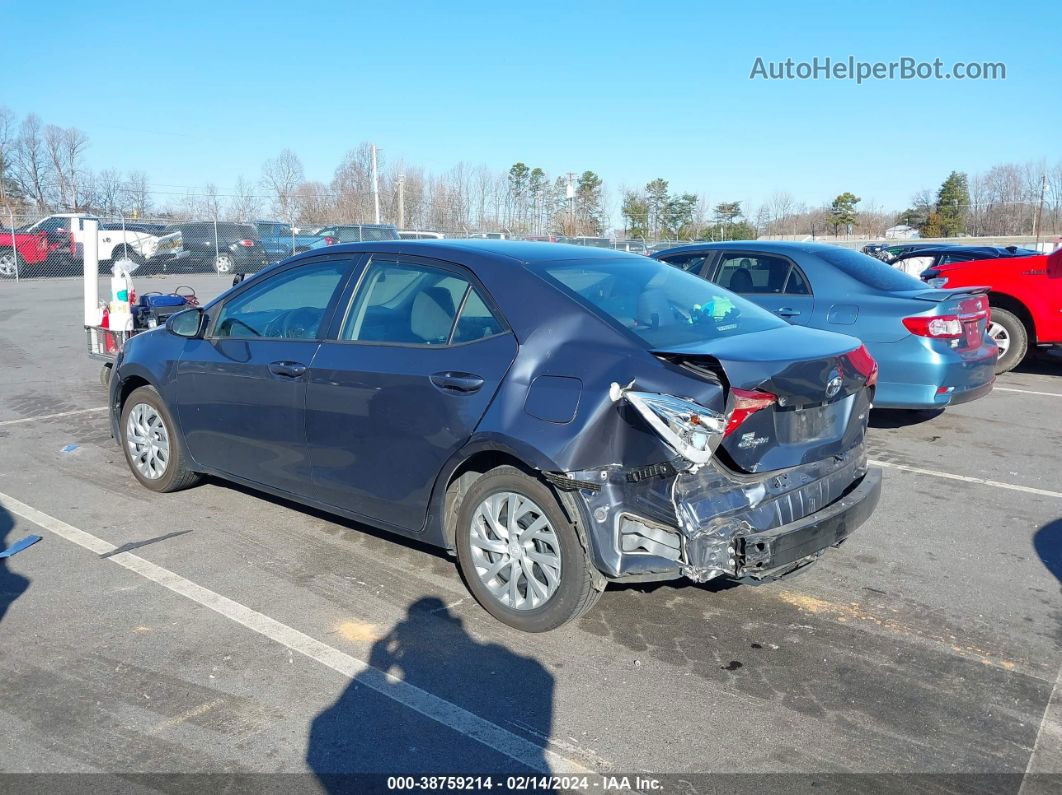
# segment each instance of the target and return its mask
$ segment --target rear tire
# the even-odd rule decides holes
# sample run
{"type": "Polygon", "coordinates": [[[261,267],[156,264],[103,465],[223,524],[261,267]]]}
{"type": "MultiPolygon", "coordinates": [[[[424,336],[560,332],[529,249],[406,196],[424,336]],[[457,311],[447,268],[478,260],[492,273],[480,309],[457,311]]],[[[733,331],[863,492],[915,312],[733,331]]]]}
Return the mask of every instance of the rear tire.
{"type": "Polygon", "coordinates": [[[988,332],[1001,348],[995,371],[997,375],[1010,371],[1023,361],[1028,351],[1028,332],[1020,319],[1010,311],[993,306],[991,310],[991,319],[988,332]]]}
{"type": "Polygon", "coordinates": [[[584,614],[596,603],[602,592],[594,586],[591,563],[574,527],[550,490],[542,483],[511,466],[501,466],[487,473],[474,482],[465,495],[458,512],[455,539],[460,570],[470,591],[484,609],[507,625],[526,632],[545,632],[556,628],[584,614]],[[490,522],[491,504],[498,508],[493,515],[498,521],[490,522]],[[510,587],[513,576],[517,582],[510,587]]]}
{"type": "Polygon", "coordinates": [[[150,386],[136,388],[127,398],[122,410],[120,426],[121,444],[131,472],[144,487],[155,492],[166,493],[188,488],[199,482],[201,476],[187,468],[185,453],[171,415],[156,389],[150,386]]]}

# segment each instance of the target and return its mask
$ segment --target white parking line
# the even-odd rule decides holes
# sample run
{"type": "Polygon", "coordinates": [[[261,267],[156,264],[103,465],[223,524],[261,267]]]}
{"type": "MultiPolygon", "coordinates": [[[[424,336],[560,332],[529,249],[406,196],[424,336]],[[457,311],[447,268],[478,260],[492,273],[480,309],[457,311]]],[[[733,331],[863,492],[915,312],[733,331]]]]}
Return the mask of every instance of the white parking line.
{"type": "Polygon", "coordinates": [[[1062,499],[1062,492],[1041,489],[980,478],[926,469],[879,460],[869,460],[870,464],[886,468],[890,468],[913,473],[972,483],[1062,499]]]}
{"type": "Polygon", "coordinates": [[[1002,387],[993,387],[993,391],[999,391],[1010,392],[1043,396],[1059,397],[1062,398],[1062,394],[1036,391],[1013,388],[1002,387]]]}
{"type": "Polygon", "coordinates": [[[91,408],[56,413],[11,420],[0,421],[0,426],[5,426],[58,418],[83,414],[97,412],[106,411],[108,406],[91,408]]]}
{"type": "Polygon", "coordinates": [[[1062,685],[1062,667],[1060,667],[1058,676],[1050,694],[1018,794],[1022,795],[1027,791],[1026,786],[1029,781],[1029,775],[1056,774],[1062,771],[1062,707],[1062,698],[1060,698],[1060,685],[1062,685]]]}
{"type": "MultiPolygon", "coordinates": [[[[276,642],[332,669],[385,696],[526,766],[544,773],[590,775],[593,771],[568,758],[519,736],[444,699],[406,682],[267,616],[195,583],[175,573],[128,552],[120,552],[104,559],[125,568],[276,642]],[[543,769],[543,757],[548,763],[550,769],[543,769]]],[[[0,491],[0,504],[13,514],[98,555],[112,553],[117,548],[108,542],[40,511],[0,491]]]]}

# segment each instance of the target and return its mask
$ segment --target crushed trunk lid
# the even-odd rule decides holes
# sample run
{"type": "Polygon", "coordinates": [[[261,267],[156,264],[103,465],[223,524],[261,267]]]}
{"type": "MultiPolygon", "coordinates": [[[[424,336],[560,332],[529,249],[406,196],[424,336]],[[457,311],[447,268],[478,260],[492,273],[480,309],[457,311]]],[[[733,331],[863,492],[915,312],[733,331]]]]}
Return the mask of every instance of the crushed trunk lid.
{"type": "Polygon", "coordinates": [[[776,397],[774,401],[760,400],[762,407],[741,415],[740,424],[729,429],[719,448],[724,462],[750,474],[797,466],[832,456],[842,456],[863,441],[870,404],[867,367],[858,353],[864,350],[859,340],[848,336],[797,326],[786,327],[657,350],[653,353],[694,373],[709,372],[723,381],[728,391],[727,410],[731,417],[744,396],[763,394],[776,397]]]}

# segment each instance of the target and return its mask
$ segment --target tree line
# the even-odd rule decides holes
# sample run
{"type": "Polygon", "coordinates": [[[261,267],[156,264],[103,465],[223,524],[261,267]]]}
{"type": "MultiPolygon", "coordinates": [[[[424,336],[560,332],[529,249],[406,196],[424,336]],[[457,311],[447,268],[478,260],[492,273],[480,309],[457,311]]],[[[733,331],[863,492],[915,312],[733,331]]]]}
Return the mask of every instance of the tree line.
{"type": "Polygon", "coordinates": [[[639,188],[620,187],[611,200],[602,177],[590,169],[554,174],[520,161],[504,171],[461,163],[437,174],[399,160],[388,162],[377,153],[377,191],[374,195],[373,147],[365,142],[347,152],[327,181],[307,179],[301,159],[289,148],[263,163],[259,175],[241,176],[226,190],[211,182],[193,189],[154,191],[144,170],[91,169],[87,160],[89,138],[83,131],[44,123],[35,113],[18,120],[10,110],[0,107],[0,209],[20,214],[75,210],[95,212],[105,216],[250,220],[267,216],[302,225],[374,221],[378,200],[381,221],[409,228],[464,232],[504,231],[517,236],[580,235],[680,240],[804,236],[883,236],[886,229],[899,223],[914,227],[924,236],[1003,235],[1062,232],[1062,161],[1049,168],[1045,162],[999,164],[982,173],[951,172],[937,189],[921,189],[913,195],[910,206],[896,213],[847,191],[817,206],[801,202],[789,191],[776,191],[754,209],[737,200],[709,201],[706,194],[672,190],[668,180],[659,176],[639,188]]]}

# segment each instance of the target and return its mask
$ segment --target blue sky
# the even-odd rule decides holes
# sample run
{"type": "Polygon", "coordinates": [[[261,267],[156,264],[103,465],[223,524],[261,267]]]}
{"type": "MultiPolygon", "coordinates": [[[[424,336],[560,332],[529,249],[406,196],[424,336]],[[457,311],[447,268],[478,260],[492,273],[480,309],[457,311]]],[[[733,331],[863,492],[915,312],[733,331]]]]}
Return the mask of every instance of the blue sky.
{"type": "Polygon", "coordinates": [[[1020,3],[698,2],[448,2],[151,3],[142,2],[0,2],[7,35],[1,105],[86,131],[92,140],[88,156],[92,168],[144,169],[160,192],[215,182],[224,193],[240,175],[257,180],[262,161],[288,146],[300,154],[309,178],[327,181],[345,152],[362,141],[375,141],[386,156],[440,171],[461,161],[503,169],[518,160],[557,173],[594,169],[612,189],[662,176],[676,189],[706,193],[712,201],[744,200],[750,208],[777,189],[815,205],[848,190],[890,208],[905,206],[916,189],[937,186],[952,168],[976,173],[999,161],[1062,160],[1062,3],[1032,0],[1020,3]],[[753,60],[844,58],[866,60],[1004,61],[1008,71],[1004,81],[750,81],[753,60]]]}

